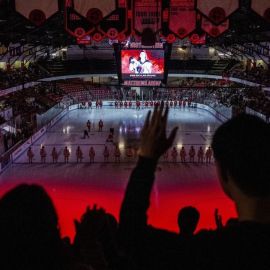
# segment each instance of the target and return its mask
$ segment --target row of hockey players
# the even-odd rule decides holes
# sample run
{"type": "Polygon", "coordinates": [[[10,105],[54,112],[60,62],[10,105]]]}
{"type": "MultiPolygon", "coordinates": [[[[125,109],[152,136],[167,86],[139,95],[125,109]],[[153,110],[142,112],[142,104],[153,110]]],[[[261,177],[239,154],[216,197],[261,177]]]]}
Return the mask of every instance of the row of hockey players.
{"type": "Polygon", "coordinates": [[[95,105],[95,108],[100,109],[103,107],[103,101],[101,100],[97,100],[94,102],[90,101],[86,102],[82,102],[80,105],[80,108],[83,109],[87,108],[92,109],[95,105]]]}
{"type": "MultiPolygon", "coordinates": [[[[187,162],[187,153],[189,157],[189,162],[194,163],[197,155],[197,162],[200,163],[206,162],[207,163],[211,163],[212,157],[212,150],[209,146],[205,152],[201,145],[196,154],[195,146],[191,146],[188,153],[183,145],[182,147],[179,154],[181,163],[187,162]]],[[[125,152],[126,158],[131,159],[137,156],[137,148],[127,147],[125,152]]],[[[121,156],[122,154],[118,145],[116,145],[112,154],[114,158],[115,162],[120,162],[121,156]]],[[[41,163],[46,163],[47,152],[44,145],[40,150],[40,155],[41,163]]],[[[82,162],[83,158],[83,152],[79,145],[76,150],[76,157],[77,163],[82,162]]],[[[95,156],[96,154],[93,146],[91,146],[88,154],[90,163],[93,163],[95,160],[95,156]]],[[[53,163],[58,163],[59,154],[54,146],[51,153],[53,163]]],[[[70,150],[66,146],[63,152],[64,162],[67,163],[69,162],[70,154],[70,150]]],[[[176,147],[173,147],[171,151],[171,158],[172,162],[177,162],[178,154],[176,147]]],[[[103,151],[104,162],[109,162],[110,152],[106,145],[103,151]]],[[[30,146],[27,152],[28,161],[30,164],[33,163],[34,154],[30,146]]],[[[163,156],[164,161],[169,161],[169,150],[163,156]]]]}
{"type": "MultiPolygon", "coordinates": [[[[134,105],[137,109],[143,107],[148,107],[159,106],[161,103],[161,101],[118,101],[116,100],[114,104],[114,105],[116,109],[125,108],[132,108],[134,105]]],[[[165,105],[169,107],[181,107],[185,108],[186,106],[191,107],[192,105],[192,101],[189,97],[188,99],[176,100],[170,100],[164,101],[165,105]]],[[[80,108],[88,108],[90,109],[95,108],[100,109],[104,106],[102,100],[98,100],[95,102],[90,101],[88,102],[83,102],[80,104],[80,108]]]]}
{"type": "MultiPolygon", "coordinates": [[[[202,146],[201,145],[197,152],[197,154],[194,146],[191,146],[188,152],[188,154],[184,146],[182,146],[180,150],[179,157],[180,155],[180,161],[183,163],[190,161],[189,162],[193,163],[195,162],[195,158],[197,155],[197,162],[199,163],[203,163],[205,159],[206,164],[207,163],[211,163],[212,157],[212,150],[210,146],[204,151],[202,146]],[[189,156],[189,160],[187,160],[187,155],[189,156]]],[[[171,157],[173,162],[177,162],[178,154],[176,147],[173,147],[171,151],[171,157]]],[[[168,161],[169,156],[169,152],[168,151],[164,153],[163,158],[166,161],[168,161]]]]}
{"type": "MultiPolygon", "coordinates": [[[[136,157],[137,149],[131,147],[127,147],[126,150],[125,154],[128,159],[132,159],[130,158],[136,157]]],[[[76,150],[76,157],[77,163],[81,163],[84,157],[83,152],[80,146],[78,146],[76,150]]],[[[116,145],[114,150],[113,155],[115,159],[115,162],[120,162],[120,159],[122,154],[118,145],[116,145]]],[[[46,163],[47,153],[45,147],[46,146],[42,146],[40,150],[40,159],[41,163],[46,163]]],[[[53,147],[51,154],[52,159],[52,163],[57,163],[59,158],[60,154],[61,153],[57,152],[56,147],[53,147]]],[[[90,164],[91,163],[95,162],[95,158],[96,154],[95,150],[93,146],[91,146],[88,152],[90,164]]],[[[66,145],[63,152],[64,162],[68,164],[70,157],[71,153],[67,146],[66,145]]],[[[34,159],[34,154],[31,147],[29,147],[27,153],[28,161],[31,165],[32,164],[34,159]]],[[[110,153],[108,146],[105,146],[103,152],[104,161],[107,162],[109,161],[110,153]]]]}
{"type": "MultiPolygon", "coordinates": [[[[134,102],[130,101],[115,101],[115,105],[114,103],[116,109],[127,108],[131,108],[134,104],[137,109],[143,106],[147,108],[148,107],[159,106],[161,103],[161,101],[138,101],[134,102]]],[[[191,107],[192,105],[192,100],[190,99],[185,99],[181,100],[170,100],[164,101],[165,106],[177,108],[175,107],[181,107],[185,108],[186,106],[191,107]]]]}

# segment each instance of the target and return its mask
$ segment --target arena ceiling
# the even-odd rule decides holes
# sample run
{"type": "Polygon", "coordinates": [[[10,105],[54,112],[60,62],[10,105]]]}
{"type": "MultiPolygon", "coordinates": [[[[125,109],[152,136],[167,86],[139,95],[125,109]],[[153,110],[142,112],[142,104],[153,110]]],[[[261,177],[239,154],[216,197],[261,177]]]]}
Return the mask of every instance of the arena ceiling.
{"type": "MultiPolygon", "coordinates": [[[[11,43],[15,43],[23,45],[28,44],[34,47],[39,46],[49,46],[53,48],[63,47],[77,43],[77,39],[66,31],[65,26],[65,0],[58,0],[59,10],[54,14],[44,24],[37,26],[30,21],[15,10],[15,0],[0,0],[0,43],[7,46],[11,43]]],[[[236,55],[252,56],[255,54],[265,57],[269,57],[269,49],[264,43],[270,41],[270,22],[256,13],[251,8],[251,0],[239,0],[240,5],[239,9],[230,16],[230,24],[229,29],[219,36],[214,38],[206,34],[206,45],[214,47],[222,52],[236,55]]],[[[111,47],[107,38],[100,42],[93,42],[90,46],[93,50],[111,47]]],[[[182,47],[191,42],[187,37],[182,39],[177,39],[174,43],[174,48],[182,47]]],[[[205,34],[201,26],[198,23],[194,32],[199,35],[205,34]]],[[[169,7],[170,1],[163,1],[161,2],[169,7]]],[[[26,6],[29,1],[25,1],[26,6]]]]}

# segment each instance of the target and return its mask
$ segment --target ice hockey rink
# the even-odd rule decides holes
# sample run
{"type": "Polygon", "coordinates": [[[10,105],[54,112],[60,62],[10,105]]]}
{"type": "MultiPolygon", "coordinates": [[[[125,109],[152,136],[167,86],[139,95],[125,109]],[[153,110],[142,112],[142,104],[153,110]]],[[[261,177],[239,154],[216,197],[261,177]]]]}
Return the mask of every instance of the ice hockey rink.
{"type": "MultiPolygon", "coordinates": [[[[78,109],[70,112],[61,119],[31,146],[34,153],[33,164],[28,164],[26,151],[0,176],[1,194],[18,183],[33,183],[42,184],[53,198],[59,212],[62,235],[73,236],[74,232],[73,219],[80,216],[87,205],[98,204],[117,217],[128,179],[136,161],[136,157],[126,157],[125,152],[127,147],[138,145],[139,135],[148,109],[117,109],[105,107],[101,109],[78,109]],[[113,154],[115,146],[118,143],[121,153],[121,163],[115,163],[113,154]],[[84,158],[81,164],[77,164],[76,155],[76,149],[79,145],[82,149],[84,158]],[[90,146],[94,147],[96,155],[94,164],[90,164],[88,154],[90,146]],[[83,138],[83,132],[86,128],[86,123],[89,119],[92,123],[89,138],[83,138]],[[46,163],[41,163],[39,150],[44,145],[47,153],[46,163]],[[66,145],[71,152],[69,164],[65,164],[63,152],[66,145]],[[59,156],[57,165],[52,163],[51,151],[55,146],[59,156]],[[109,162],[104,163],[103,152],[105,145],[109,148],[110,153],[109,162]],[[114,128],[114,143],[106,142],[110,128],[114,128]],[[104,123],[103,132],[98,132],[98,123],[101,118],[104,123]]],[[[214,163],[208,164],[174,163],[166,162],[162,158],[156,173],[157,179],[152,198],[152,202],[149,214],[149,223],[162,228],[177,231],[177,212],[182,206],[193,205],[201,211],[200,227],[214,227],[214,211],[217,207],[225,220],[234,213],[234,208],[222,192],[218,182],[214,163]],[[159,216],[163,216],[167,219],[160,219],[159,216]]],[[[178,150],[184,145],[187,152],[192,144],[196,150],[201,146],[205,149],[209,146],[214,131],[221,123],[215,116],[205,110],[194,108],[179,108],[169,110],[168,133],[175,126],[180,127],[174,144],[178,150]]],[[[169,162],[171,158],[169,154],[169,162]]]]}
{"type": "MultiPolygon", "coordinates": [[[[145,117],[149,109],[143,109],[139,110],[133,109],[120,109],[104,108],[102,109],[80,109],[70,112],[48,131],[45,135],[32,145],[32,149],[34,153],[33,163],[40,163],[41,161],[39,153],[41,146],[45,146],[47,154],[46,160],[47,164],[52,162],[51,151],[55,146],[59,156],[58,162],[64,162],[63,150],[67,146],[70,152],[70,163],[76,162],[76,149],[79,145],[83,152],[83,163],[89,163],[89,150],[92,145],[96,153],[95,162],[103,162],[103,151],[106,144],[110,153],[109,162],[114,162],[114,152],[115,144],[119,145],[121,153],[121,162],[135,162],[135,156],[132,158],[126,158],[125,151],[128,146],[135,148],[138,144],[139,136],[145,117]],[[91,123],[91,130],[88,137],[84,138],[83,132],[86,128],[86,123],[89,119],[91,123]],[[110,128],[114,128],[114,137],[113,142],[106,142],[108,137],[110,128]],[[101,119],[104,123],[103,132],[98,132],[98,123],[101,119]]],[[[208,112],[200,109],[188,108],[177,109],[170,110],[168,125],[168,134],[175,125],[179,127],[178,135],[175,141],[175,146],[179,149],[183,144],[187,151],[192,144],[196,148],[203,146],[204,150],[210,143],[212,134],[220,122],[208,112]]],[[[28,163],[26,152],[15,161],[17,163],[28,163]]]]}

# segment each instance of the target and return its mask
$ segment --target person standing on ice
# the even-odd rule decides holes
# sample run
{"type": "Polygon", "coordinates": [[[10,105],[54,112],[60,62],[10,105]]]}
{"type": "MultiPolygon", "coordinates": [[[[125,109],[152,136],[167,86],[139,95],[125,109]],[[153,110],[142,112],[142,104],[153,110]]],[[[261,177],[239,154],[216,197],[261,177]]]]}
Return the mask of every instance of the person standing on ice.
{"type": "Polygon", "coordinates": [[[195,150],[193,146],[192,145],[189,151],[189,161],[194,163],[195,154],[195,150]]]}
{"type": "Polygon", "coordinates": [[[55,147],[53,147],[51,155],[52,157],[53,163],[57,163],[58,159],[58,154],[55,147]]]}
{"type": "Polygon", "coordinates": [[[171,154],[172,158],[172,161],[176,163],[177,161],[177,155],[178,155],[176,147],[173,147],[171,154]]]}
{"type": "Polygon", "coordinates": [[[186,151],[183,145],[180,151],[180,155],[181,161],[182,163],[186,162],[186,151]]]}
{"type": "Polygon", "coordinates": [[[102,120],[100,120],[99,123],[99,132],[103,132],[102,131],[104,124],[102,120]]]}
{"type": "Polygon", "coordinates": [[[108,162],[109,158],[109,151],[107,146],[105,146],[103,153],[104,158],[104,162],[108,162]]]}
{"type": "Polygon", "coordinates": [[[203,163],[204,156],[204,152],[202,146],[201,146],[198,151],[197,155],[198,159],[198,163],[203,163]]]}
{"type": "Polygon", "coordinates": [[[90,120],[88,120],[86,125],[88,130],[89,133],[91,130],[91,124],[90,120]]]}
{"type": "Polygon", "coordinates": [[[42,148],[40,150],[41,163],[45,163],[46,161],[46,156],[47,154],[44,146],[42,146],[42,148]]]}
{"type": "Polygon", "coordinates": [[[83,158],[83,154],[81,149],[80,146],[78,146],[76,152],[77,163],[81,163],[83,158]]]}
{"type": "Polygon", "coordinates": [[[89,149],[89,153],[90,163],[94,163],[95,155],[95,151],[93,147],[91,145],[90,151],[89,149]]]}
{"type": "Polygon", "coordinates": [[[64,155],[64,162],[67,163],[69,162],[70,151],[69,150],[67,147],[68,146],[66,146],[63,153],[64,155]]]}
{"type": "Polygon", "coordinates": [[[165,153],[164,151],[163,157],[164,161],[166,161],[167,163],[169,154],[168,149],[165,153]]]}
{"type": "Polygon", "coordinates": [[[32,164],[34,155],[32,150],[31,147],[29,147],[27,153],[28,160],[29,164],[32,164]]]}
{"type": "Polygon", "coordinates": [[[83,139],[86,139],[87,136],[89,139],[89,135],[87,130],[85,128],[84,132],[83,139]]]}
{"type": "Polygon", "coordinates": [[[120,162],[121,152],[118,145],[116,145],[115,148],[114,154],[115,158],[115,162],[121,163],[120,162]]]}
{"type": "Polygon", "coordinates": [[[210,146],[209,146],[206,151],[205,155],[206,159],[206,163],[210,164],[211,162],[212,154],[212,150],[210,146]]]}

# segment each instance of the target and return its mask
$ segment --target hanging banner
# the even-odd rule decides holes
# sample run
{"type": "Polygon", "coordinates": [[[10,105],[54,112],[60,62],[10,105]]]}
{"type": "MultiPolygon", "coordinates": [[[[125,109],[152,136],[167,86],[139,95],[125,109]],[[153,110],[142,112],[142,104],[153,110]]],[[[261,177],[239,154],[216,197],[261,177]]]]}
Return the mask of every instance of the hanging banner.
{"type": "Polygon", "coordinates": [[[42,25],[45,21],[59,10],[58,5],[58,0],[49,0],[43,1],[31,0],[27,0],[27,4],[25,0],[15,0],[15,5],[16,11],[28,19],[34,24],[38,26],[42,25]]]}
{"type": "Polygon", "coordinates": [[[66,0],[65,11],[65,21],[66,29],[69,33],[77,38],[77,40],[84,40],[84,36],[91,36],[93,40],[98,42],[102,40],[107,36],[111,39],[118,37],[119,33],[126,31],[127,27],[127,7],[126,0],[119,0],[117,6],[115,0],[66,0]]]}
{"type": "Polygon", "coordinates": [[[84,17],[86,17],[89,22],[95,25],[99,23],[103,18],[107,16],[111,13],[116,9],[116,1],[114,0],[74,0],[74,7],[75,11],[76,11],[84,17]]]}
{"type": "Polygon", "coordinates": [[[138,33],[140,34],[142,33],[144,29],[149,28],[155,33],[161,29],[161,6],[162,8],[161,0],[134,0],[133,4],[133,8],[134,12],[133,17],[134,30],[138,33]]]}
{"type": "Polygon", "coordinates": [[[82,39],[84,36],[88,35],[92,32],[94,31],[94,25],[85,17],[74,9],[74,5],[73,0],[66,0],[65,5],[65,13],[64,11],[65,17],[64,15],[65,21],[65,28],[68,33],[72,35],[78,39],[82,39]]]}
{"type": "Polygon", "coordinates": [[[252,0],[251,4],[251,8],[258,14],[268,21],[269,23],[270,21],[270,1],[264,0],[252,0]]]}
{"type": "Polygon", "coordinates": [[[196,17],[195,4],[195,0],[171,0],[170,2],[169,15],[169,30],[175,34],[181,39],[182,39],[191,33],[196,27],[196,17]]]}
{"type": "Polygon", "coordinates": [[[239,0],[197,0],[197,9],[204,15],[213,23],[217,25],[222,23],[223,22],[234,12],[239,8],[239,0]]]}
{"type": "Polygon", "coordinates": [[[103,20],[101,22],[98,27],[98,29],[102,34],[107,35],[107,37],[111,40],[115,40],[127,33],[130,28],[128,22],[128,15],[127,0],[119,0],[118,3],[118,8],[103,20]]]}
{"type": "Polygon", "coordinates": [[[202,18],[201,28],[208,34],[213,37],[217,37],[222,34],[229,29],[229,19],[228,19],[224,22],[219,25],[215,25],[211,22],[205,18],[202,18]]]}

